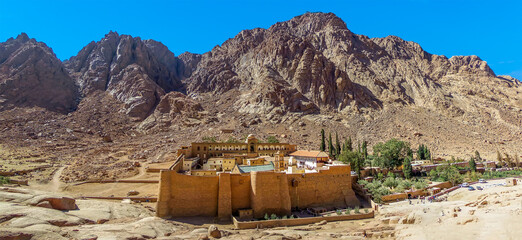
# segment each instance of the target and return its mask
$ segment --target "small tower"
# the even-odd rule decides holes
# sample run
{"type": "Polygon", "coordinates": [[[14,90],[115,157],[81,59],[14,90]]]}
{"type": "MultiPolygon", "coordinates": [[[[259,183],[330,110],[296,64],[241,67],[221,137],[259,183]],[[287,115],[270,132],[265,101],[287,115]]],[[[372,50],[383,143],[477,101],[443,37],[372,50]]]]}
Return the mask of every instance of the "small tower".
{"type": "Polygon", "coordinates": [[[284,153],[281,153],[279,150],[274,156],[274,167],[276,171],[281,171],[285,169],[286,169],[287,165],[285,162],[284,157],[284,153]]]}

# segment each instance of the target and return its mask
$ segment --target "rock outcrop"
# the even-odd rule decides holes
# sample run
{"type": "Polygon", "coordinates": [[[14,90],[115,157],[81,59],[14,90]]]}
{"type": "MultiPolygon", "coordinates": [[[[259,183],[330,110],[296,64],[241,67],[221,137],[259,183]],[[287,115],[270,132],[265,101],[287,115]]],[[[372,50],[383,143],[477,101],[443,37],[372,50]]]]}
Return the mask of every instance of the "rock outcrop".
{"type": "Polygon", "coordinates": [[[65,113],[75,110],[79,96],[76,85],[67,73],[62,63],[55,55],[52,50],[44,43],[29,38],[27,34],[23,33],[16,38],[10,38],[5,42],[0,44],[0,110],[11,109],[15,107],[29,107],[38,106],[53,111],[65,113]]]}
{"type": "Polygon", "coordinates": [[[178,60],[168,48],[159,42],[152,40],[143,41],[138,37],[134,38],[128,35],[120,35],[115,32],[111,32],[98,42],[91,42],[76,55],[64,63],[73,77],[78,83],[83,94],[88,95],[98,90],[109,92],[114,97],[125,104],[126,113],[130,116],[142,120],[152,113],[155,107],[166,92],[175,91],[183,91],[184,88],[177,73],[178,60]]]}
{"type": "Polygon", "coordinates": [[[197,118],[201,117],[199,113],[203,111],[201,104],[194,100],[179,92],[170,92],[162,97],[155,110],[153,114],[152,114],[140,124],[139,129],[149,129],[155,126],[162,127],[162,128],[170,126],[177,121],[180,121],[184,118],[197,118]]]}

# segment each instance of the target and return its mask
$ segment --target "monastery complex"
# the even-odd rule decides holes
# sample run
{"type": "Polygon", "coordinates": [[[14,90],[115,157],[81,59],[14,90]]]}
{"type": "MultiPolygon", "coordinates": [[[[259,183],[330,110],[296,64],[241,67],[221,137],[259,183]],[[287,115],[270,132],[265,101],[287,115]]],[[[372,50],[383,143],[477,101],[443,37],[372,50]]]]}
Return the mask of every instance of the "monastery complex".
{"type": "Polygon", "coordinates": [[[312,209],[317,211],[359,207],[363,204],[352,188],[352,179],[350,165],[334,164],[329,160],[328,154],[320,151],[309,151],[297,150],[297,146],[286,143],[262,143],[251,134],[244,143],[194,143],[177,151],[177,160],[168,170],[161,170],[159,193],[157,205],[157,215],[161,217],[190,217],[195,216],[216,217],[229,220],[232,215],[242,220],[259,219],[266,215],[289,216],[295,212],[312,209]]]}

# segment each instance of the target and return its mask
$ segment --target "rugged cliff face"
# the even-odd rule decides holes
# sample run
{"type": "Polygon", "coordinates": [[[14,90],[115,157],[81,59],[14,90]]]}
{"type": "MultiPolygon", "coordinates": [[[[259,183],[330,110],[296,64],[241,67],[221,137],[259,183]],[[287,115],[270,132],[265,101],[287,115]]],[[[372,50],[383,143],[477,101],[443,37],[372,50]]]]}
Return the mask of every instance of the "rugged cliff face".
{"type": "Polygon", "coordinates": [[[455,91],[454,85],[465,85],[487,81],[489,89],[500,90],[503,86],[518,83],[497,78],[486,62],[475,56],[460,56],[449,59],[443,56],[433,55],[426,52],[416,43],[406,41],[394,36],[383,38],[370,38],[352,33],[341,19],[331,13],[308,13],[284,22],[278,23],[267,29],[246,30],[204,55],[191,77],[186,81],[189,94],[199,94],[209,92],[220,94],[233,89],[241,89],[237,103],[239,112],[264,114],[276,111],[281,114],[288,112],[338,112],[349,114],[360,109],[378,110],[388,105],[415,105],[443,112],[451,116],[458,116],[464,113],[461,100],[452,97],[455,91]]]}
{"type": "Polygon", "coordinates": [[[486,151],[485,156],[496,156],[496,150],[508,152],[519,148],[522,135],[522,84],[510,76],[497,76],[478,56],[455,56],[450,58],[425,52],[420,45],[394,36],[371,38],[351,32],[343,21],[332,13],[307,13],[264,29],[245,30],[205,54],[183,53],[177,57],[159,42],[110,32],[98,42],[91,42],[63,65],[45,45],[23,35],[0,44],[0,125],[0,137],[13,137],[23,142],[27,135],[39,142],[39,135],[53,140],[63,136],[64,142],[77,138],[75,133],[83,134],[79,141],[105,135],[117,136],[123,146],[147,142],[153,148],[160,135],[173,146],[199,140],[204,136],[221,136],[223,141],[229,139],[220,132],[221,128],[235,129],[234,137],[240,138],[253,132],[261,138],[272,135],[286,136],[284,140],[311,149],[317,149],[319,128],[338,133],[341,139],[349,136],[358,141],[369,141],[370,145],[393,138],[429,145],[431,150],[443,156],[462,156],[475,150],[486,151]],[[24,110],[33,105],[61,112],[77,111],[67,115],[40,113],[32,127],[18,128],[12,124],[25,125],[38,109],[24,110]],[[45,133],[51,115],[58,120],[52,133],[45,133]],[[63,131],[62,125],[78,131],[63,131]]]}
{"type": "Polygon", "coordinates": [[[29,38],[24,32],[15,39],[11,38],[5,42],[0,44],[0,110],[11,109],[15,107],[27,107],[36,106],[58,112],[65,113],[72,111],[76,108],[79,96],[74,82],[67,73],[63,65],[50,48],[45,44],[29,38]]]}
{"type": "Polygon", "coordinates": [[[111,32],[98,42],[91,42],[76,55],[64,63],[80,87],[83,94],[88,95],[97,90],[106,91],[125,104],[125,110],[128,115],[139,119],[143,119],[150,115],[164,94],[171,91],[184,91],[178,72],[178,60],[168,48],[159,42],[152,40],[143,41],[138,37],[134,38],[127,35],[120,35],[115,32],[111,32]]]}

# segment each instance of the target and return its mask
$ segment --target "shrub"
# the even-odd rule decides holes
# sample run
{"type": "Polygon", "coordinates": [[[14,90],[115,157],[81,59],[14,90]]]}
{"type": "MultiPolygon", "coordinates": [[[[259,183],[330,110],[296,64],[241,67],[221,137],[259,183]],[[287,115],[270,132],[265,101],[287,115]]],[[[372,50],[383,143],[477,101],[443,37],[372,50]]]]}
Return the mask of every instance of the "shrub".
{"type": "Polygon", "coordinates": [[[265,213],[264,218],[265,220],[269,220],[270,219],[267,213],[265,213]]]}
{"type": "Polygon", "coordinates": [[[356,213],[360,213],[359,206],[356,206],[354,212],[356,213]]]}
{"type": "Polygon", "coordinates": [[[360,180],[359,179],[358,184],[364,186],[368,184],[369,182],[365,180],[360,180]]]}
{"type": "Polygon", "coordinates": [[[275,220],[273,219],[277,219],[277,215],[275,214],[271,214],[270,219],[275,220]]]}
{"type": "Polygon", "coordinates": [[[217,142],[217,141],[216,137],[212,136],[213,137],[204,136],[206,137],[202,137],[202,141],[205,142],[209,142],[213,143],[217,142]]]}
{"type": "Polygon", "coordinates": [[[289,218],[291,219],[294,219],[294,216],[292,215],[291,214],[289,218]]]}
{"type": "Polygon", "coordinates": [[[9,183],[9,178],[1,176],[0,177],[0,185],[7,184],[9,183]]]}
{"type": "Polygon", "coordinates": [[[341,210],[336,210],[336,213],[337,215],[341,215],[342,214],[341,210]]]}
{"type": "Polygon", "coordinates": [[[287,216],[286,215],[282,217],[283,220],[287,219],[287,216]]]}
{"type": "Polygon", "coordinates": [[[352,208],[348,207],[345,212],[345,214],[349,215],[351,211],[351,209],[352,208]]]}
{"type": "Polygon", "coordinates": [[[368,209],[364,209],[365,213],[368,213],[370,211],[368,209]]]}
{"type": "Polygon", "coordinates": [[[384,180],[383,185],[389,188],[394,188],[398,186],[399,182],[397,179],[392,177],[389,177],[384,180]]]}
{"type": "Polygon", "coordinates": [[[225,141],[225,143],[241,143],[241,141],[234,138],[235,137],[230,136],[228,140],[225,141]]]}
{"type": "Polygon", "coordinates": [[[383,174],[379,172],[377,175],[377,178],[380,179],[378,180],[383,179],[384,175],[383,174]]]}
{"type": "Polygon", "coordinates": [[[427,187],[428,185],[428,183],[426,181],[422,180],[417,180],[417,181],[413,183],[414,187],[419,190],[419,189],[423,189],[427,187]]]}
{"type": "Polygon", "coordinates": [[[266,140],[267,143],[279,143],[279,140],[274,136],[268,136],[266,140]]]}

